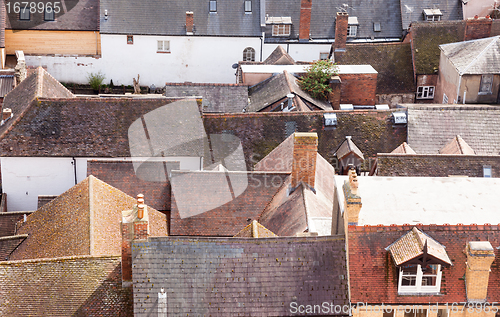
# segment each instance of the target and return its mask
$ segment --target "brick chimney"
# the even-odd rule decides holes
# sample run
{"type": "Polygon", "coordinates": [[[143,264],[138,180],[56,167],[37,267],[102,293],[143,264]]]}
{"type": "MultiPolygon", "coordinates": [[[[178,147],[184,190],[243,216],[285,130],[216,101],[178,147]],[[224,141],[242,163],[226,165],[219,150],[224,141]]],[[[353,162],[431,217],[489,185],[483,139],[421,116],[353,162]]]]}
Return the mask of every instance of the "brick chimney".
{"type": "Polygon", "coordinates": [[[131,245],[134,240],[147,239],[149,234],[148,217],[147,207],[144,203],[144,196],[140,193],[137,197],[137,204],[133,206],[133,210],[127,210],[122,212],[121,232],[122,234],[122,285],[127,287],[132,285],[132,262],[131,245]]]}
{"type": "Polygon", "coordinates": [[[299,29],[299,41],[308,41],[310,36],[310,26],[311,16],[312,0],[301,0],[300,20],[299,29]]]}
{"type": "Polygon", "coordinates": [[[477,15],[473,18],[466,19],[466,23],[464,41],[485,38],[490,37],[492,24],[492,19],[488,16],[479,18],[477,15]]]}
{"type": "Polygon", "coordinates": [[[351,168],[348,173],[349,176],[349,180],[344,182],[343,189],[344,194],[345,198],[344,209],[344,221],[348,223],[346,225],[358,225],[359,214],[362,206],[361,199],[358,192],[358,181],[356,171],[354,168],[351,168]]]}
{"type": "Polygon", "coordinates": [[[489,241],[470,241],[466,248],[466,253],[467,257],[465,278],[467,298],[468,302],[485,302],[487,297],[489,274],[491,265],[495,258],[494,249],[489,241]]]}
{"type": "Polygon", "coordinates": [[[314,189],[315,184],[316,162],[317,155],[318,137],[316,132],[310,133],[311,132],[304,133],[296,132],[293,137],[294,139],[293,160],[292,169],[292,178],[291,182],[292,189],[295,189],[301,181],[307,184],[314,189]]]}
{"type": "Polygon", "coordinates": [[[329,81],[329,85],[332,90],[333,91],[328,94],[328,100],[334,110],[338,110],[340,109],[341,89],[341,79],[338,75],[336,76],[332,76],[329,81]]]}
{"type": "Polygon", "coordinates": [[[193,35],[194,25],[194,13],[190,11],[186,11],[186,34],[189,35],[193,35]]]}
{"type": "Polygon", "coordinates": [[[335,46],[334,55],[334,60],[337,61],[341,58],[346,49],[347,34],[348,24],[348,12],[337,12],[336,20],[335,33],[335,37],[334,48],[335,46]]]}

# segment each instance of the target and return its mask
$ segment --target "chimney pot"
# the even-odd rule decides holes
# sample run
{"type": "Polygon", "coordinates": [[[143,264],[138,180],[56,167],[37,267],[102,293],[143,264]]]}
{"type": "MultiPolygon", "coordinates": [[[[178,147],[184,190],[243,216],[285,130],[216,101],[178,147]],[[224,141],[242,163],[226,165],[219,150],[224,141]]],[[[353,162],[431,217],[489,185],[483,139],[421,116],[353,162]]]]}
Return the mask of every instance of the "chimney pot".
{"type": "Polygon", "coordinates": [[[144,211],[145,205],[143,204],[139,204],[137,205],[138,211],[138,217],[139,219],[143,219],[144,217],[144,211]]]}

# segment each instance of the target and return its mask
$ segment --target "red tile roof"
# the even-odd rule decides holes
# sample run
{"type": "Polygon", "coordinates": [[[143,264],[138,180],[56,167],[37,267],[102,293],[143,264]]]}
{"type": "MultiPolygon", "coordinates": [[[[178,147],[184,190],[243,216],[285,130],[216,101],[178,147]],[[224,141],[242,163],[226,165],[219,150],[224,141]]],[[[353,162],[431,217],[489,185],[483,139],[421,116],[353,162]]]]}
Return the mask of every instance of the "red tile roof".
{"type": "Polygon", "coordinates": [[[422,225],[416,227],[446,247],[446,251],[453,264],[451,267],[443,269],[440,295],[428,296],[398,296],[398,271],[389,253],[385,248],[413,228],[409,225],[403,226],[349,226],[348,238],[351,298],[351,302],[381,303],[388,304],[421,303],[449,303],[466,301],[465,283],[464,279],[466,256],[463,251],[468,241],[489,241],[495,250],[496,257],[491,267],[488,288],[487,302],[500,302],[500,252],[498,248],[500,244],[500,225],[422,225]]]}

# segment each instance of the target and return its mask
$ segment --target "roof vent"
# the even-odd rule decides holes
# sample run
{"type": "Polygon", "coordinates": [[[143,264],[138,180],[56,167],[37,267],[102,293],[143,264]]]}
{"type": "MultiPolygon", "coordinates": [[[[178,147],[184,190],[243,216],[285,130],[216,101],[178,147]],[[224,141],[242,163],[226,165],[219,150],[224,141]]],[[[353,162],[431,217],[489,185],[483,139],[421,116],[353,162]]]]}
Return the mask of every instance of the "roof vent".
{"type": "Polygon", "coordinates": [[[394,112],[392,113],[393,119],[394,124],[407,124],[407,117],[405,112],[394,112]]]}
{"type": "Polygon", "coordinates": [[[324,125],[329,127],[336,126],[337,124],[337,117],[335,113],[325,113],[324,116],[324,125]]]}
{"type": "Polygon", "coordinates": [[[375,109],[378,110],[388,110],[390,109],[388,104],[378,104],[380,105],[375,105],[375,109]]]}
{"type": "Polygon", "coordinates": [[[379,22],[375,22],[373,25],[374,31],[376,32],[380,32],[381,30],[381,24],[379,22]]]}
{"type": "Polygon", "coordinates": [[[340,110],[354,110],[354,108],[353,104],[340,104],[340,110]]]}

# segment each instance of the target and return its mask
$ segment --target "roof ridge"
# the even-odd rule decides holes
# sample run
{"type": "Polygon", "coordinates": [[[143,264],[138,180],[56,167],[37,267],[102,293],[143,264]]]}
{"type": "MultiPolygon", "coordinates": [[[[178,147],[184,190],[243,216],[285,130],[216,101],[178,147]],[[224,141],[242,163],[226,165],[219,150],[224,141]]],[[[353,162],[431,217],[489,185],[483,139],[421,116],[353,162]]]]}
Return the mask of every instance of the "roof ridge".
{"type": "Polygon", "coordinates": [[[4,261],[0,261],[0,266],[4,265],[8,265],[26,263],[50,262],[56,262],[63,261],[67,260],[67,261],[83,259],[93,260],[102,259],[114,259],[119,260],[121,257],[121,255],[79,255],[75,256],[70,256],[50,258],[42,258],[30,259],[20,260],[4,261]]]}
{"type": "Polygon", "coordinates": [[[40,66],[39,66],[36,71],[37,71],[37,81],[35,93],[35,97],[33,98],[37,98],[42,97],[43,93],[43,68],[40,66]]]}
{"type": "Polygon", "coordinates": [[[285,79],[287,85],[290,92],[296,94],[297,94],[294,90],[290,82],[289,77],[288,79],[289,74],[287,70],[284,70],[283,72],[285,79]]]}
{"type": "Polygon", "coordinates": [[[31,99],[28,106],[18,115],[14,118],[10,120],[12,120],[9,127],[4,131],[0,135],[0,140],[2,140],[17,124],[31,108],[34,102],[39,102],[35,100],[37,99],[35,97],[31,99]]]}
{"type": "MultiPolygon", "coordinates": [[[[281,185],[278,189],[267,202],[265,206],[258,216],[258,222],[261,223],[261,219],[264,213],[275,198],[277,194],[281,191],[287,182],[288,177],[292,177],[290,176],[286,177],[285,178],[281,185]]],[[[286,173],[290,175],[292,174],[290,173],[286,173]]],[[[266,228],[267,230],[267,227],[266,228]]]]}

